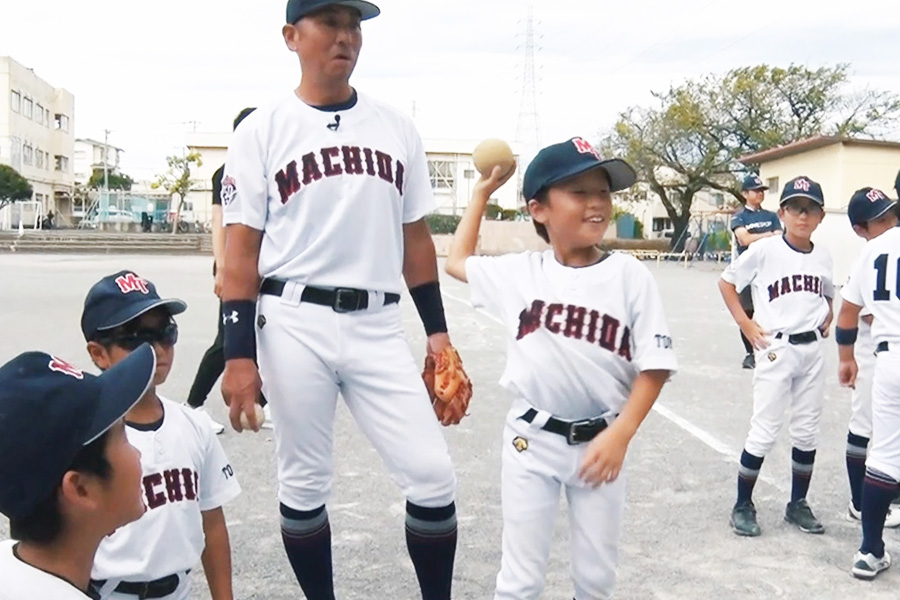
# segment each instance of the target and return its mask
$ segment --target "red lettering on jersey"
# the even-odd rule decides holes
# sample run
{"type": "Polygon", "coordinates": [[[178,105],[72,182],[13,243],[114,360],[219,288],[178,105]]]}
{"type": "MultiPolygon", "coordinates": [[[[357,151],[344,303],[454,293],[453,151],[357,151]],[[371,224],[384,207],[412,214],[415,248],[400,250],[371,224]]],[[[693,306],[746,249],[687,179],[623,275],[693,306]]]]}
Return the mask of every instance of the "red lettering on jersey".
{"type": "Polygon", "coordinates": [[[803,291],[814,292],[814,277],[810,275],[803,275],[803,291]]]}
{"type": "Polygon", "coordinates": [[[544,308],[544,302],[540,300],[534,300],[530,309],[526,309],[521,312],[519,316],[519,327],[516,340],[519,340],[539,329],[541,322],[542,313],[544,308]]]}
{"type": "Polygon", "coordinates": [[[802,275],[793,275],[791,278],[794,292],[798,292],[802,291],[802,275]]]}
{"type": "Polygon", "coordinates": [[[340,175],[343,173],[341,166],[332,162],[332,158],[337,158],[340,154],[340,149],[336,147],[331,147],[322,149],[322,158],[324,166],[324,173],[326,177],[330,177],[340,175]]]}
{"type": "Polygon", "coordinates": [[[779,284],[776,280],[776,282],[768,286],[769,300],[770,302],[779,297],[779,284]]]}
{"type": "Polygon", "coordinates": [[[307,153],[302,157],[303,171],[303,177],[302,181],[303,185],[309,185],[311,182],[320,180],[323,176],[320,169],[314,153],[307,153]]]}
{"type": "Polygon", "coordinates": [[[393,183],[392,162],[391,156],[380,151],[376,151],[375,154],[377,160],[378,170],[378,176],[385,181],[389,183],[393,183]]]}
{"type": "Polygon", "coordinates": [[[166,489],[168,496],[169,503],[183,500],[183,494],[181,476],[181,471],[178,469],[170,469],[163,472],[166,489]]]}
{"type": "Polygon", "coordinates": [[[195,500],[197,497],[197,478],[192,470],[188,468],[181,469],[185,489],[184,494],[185,499],[190,500],[195,500]]]}
{"type": "Polygon", "coordinates": [[[568,305],[565,327],[563,333],[565,337],[578,339],[582,339],[583,335],[584,323],[586,315],[586,308],[572,305],[568,305]]]}
{"type": "Polygon", "coordinates": [[[814,280],[814,293],[821,295],[824,295],[824,290],[822,286],[821,285],[821,280],[819,277],[815,277],[814,280]]]}
{"type": "Polygon", "coordinates": [[[166,504],[166,496],[161,492],[156,491],[156,487],[162,484],[163,479],[159,472],[145,476],[143,479],[143,485],[148,508],[152,510],[166,504]]]}
{"type": "Polygon", "coordinates": [[[344,169],[344,173],[353,175],[362,174],[364,172],[361,155],[361,148],[354,146],[343,146],[341,150],[342,150],[344,169]]]}
{"type": "Polygon", "coordinates": [[[561,332],[561,323],[553,320],[562,314],[563,308],[562,304],[555,303],[548,306],[545,322],[545,328],[552,333],[557,334],[561,332]]]}
{"type": "Polygon", "coordinates": [[[783,277],[781,281],[781,294],[783,295],[791,293],[791,286],[789,277],[783,277]]]}
{"type": "Polygon", "coordinates": [[[630,329],[625,325],[623,333],[618,352],[618,355],[622,357],[626,360],[631,362],[632,358],[630,340],[630,329]]]}
{"type": "Polygon", "coordinates": [[[396,165],[395,184],[398,191],[402,197],[403,191],[403,186],[405,170],[404,165],[400,161],[396,161],[396,165]]]}
{"type": "Polygon", "coordinates": [[[616,349],[616,343],[617,335],[620,324],[618,320],[608,315],[603,315],[599,343],[600,346],[607,350],[614,352],[616,349]]]}
{"type": "Polygon", "coordinates": [[[296,161],[291,161],[284,169],[278,172],[275,176],[282,204],[286,204],[291,196],[298,192],[301,187],[298,174],[296,161]]]}
{"type": "Polygon", "coordinates": [[[371,176],[375,176],[376,172],[374,167],[373,152],[370,148],[363,148],[366,166],[366,173],[371,176]]]}
{"type": "Polygon", "coordinates": [[[133,273],[127,273],[127,274],[120,276],[115,279],[115,282],[123,294],[138,291],[144,294],[149,294],[146,280],[133,273]]]}
{"type": "Polygon", "coordinates": [[[583,154],[593,154],[600,161],[600,154],[590,143],[585,140],[581,138],[574,138],[572,141],[578,151],[583,154]]]}
{"type": "Polygon", "coordinates": [[[595,310],[591,310],[589,314],[590,316],[590,320],[588,324],[588,332],[585,340],[590,343],[594,343],[596,340],[596,334],[598,321],[600,317],[599,313],[595,310]]]}
{"type": "Polygon", "coordinates": [[[84,376],[83,371],[61,359],[51,356],[51,360],[48,366],[48,368],[52,371],[64,374],[79,380],[82,380],[84,376]]]}

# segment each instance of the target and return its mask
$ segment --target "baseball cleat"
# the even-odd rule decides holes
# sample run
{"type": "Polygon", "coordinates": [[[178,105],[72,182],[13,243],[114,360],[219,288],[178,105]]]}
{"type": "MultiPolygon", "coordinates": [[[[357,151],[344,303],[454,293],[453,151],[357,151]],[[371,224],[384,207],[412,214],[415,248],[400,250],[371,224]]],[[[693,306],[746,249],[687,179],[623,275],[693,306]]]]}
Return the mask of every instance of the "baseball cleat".
{"type": "Polygon", "coordinates": [[[802,531],[806,533],[817,534],[823,534],[825,530],[824,526],[820,523],[811,510],[805,498],[801,498],[795,502],[789,502],[786,507],[785,517],[785,521],[796,526],[802,531]]]}
{"type": "Polygon", "coordinates": [[[747,369],[754,369],[756,365],[755,360],[755,356],[751,353],[747,354],[742,363],[742,368],[747,369]]]}
{"type": "Polygon", "coordinates": [[[864,554],[858,551],[855,555],[851,573],[855,578],[866,580],[872,580],[881,572],[888,569],[891,565],[891,558],[889,553],[885,550],[883,557],[879,558],[870,553],[864,554]]]}
{"type": "MultiPolygon", "coordinates": [[[[895,528],[900,527],[900,509],[894,510],[889,508],[888,512],[885,518],[884,527],[887,528],[895,528]]],[[[861,511],[856,509],[851,502],[848,508],[848,516],[850,520],[861,521],[862,516],[861,511]]]]}
{"type": "Polygon", "coordinates": [[[267,403],[263,408],[265,419],[262,425],[261,424],[261,429],[267,429],[271,430],[273,427],[269,405],[267,403]]]}
{"type": "Polygon", "coordinates": [[[732,512],[730,520],[730,524],[733,530],[737,535],[751,537],[755,537],[760,535],[761,531],[757,521],[757,513],[754,504],[748,500],[735,505],[732,512]]]}

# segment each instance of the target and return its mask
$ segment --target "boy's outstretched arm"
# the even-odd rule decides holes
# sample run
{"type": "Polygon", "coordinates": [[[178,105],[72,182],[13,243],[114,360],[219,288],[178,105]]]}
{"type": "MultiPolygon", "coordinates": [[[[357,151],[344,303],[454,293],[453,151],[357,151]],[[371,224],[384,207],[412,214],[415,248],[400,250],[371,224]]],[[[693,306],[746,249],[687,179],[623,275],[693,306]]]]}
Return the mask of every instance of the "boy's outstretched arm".
{"type": "Polygon", "coordinates": [[[205,546],[201,556],[201,560],[209,587],[210,595],[213,600],[233,600],[233,592],[231,551],[229,537],[223,510],[220,506],[218,508],[202,512],[202,521],[205,538],[205,546]]]}
{"type": "Polygon", "coordinates": [[[466,282],[465,263],[467,258],[475,253],[481,221],[486,206],[492,194],[504,184],[515,172],[514,168],[503,174],[501,166],[495,166],[489,176],[482,175],[474,186],[471,199],[457,228],[449,250],[445,265],[445,271],[454,278],[466,282]]]}

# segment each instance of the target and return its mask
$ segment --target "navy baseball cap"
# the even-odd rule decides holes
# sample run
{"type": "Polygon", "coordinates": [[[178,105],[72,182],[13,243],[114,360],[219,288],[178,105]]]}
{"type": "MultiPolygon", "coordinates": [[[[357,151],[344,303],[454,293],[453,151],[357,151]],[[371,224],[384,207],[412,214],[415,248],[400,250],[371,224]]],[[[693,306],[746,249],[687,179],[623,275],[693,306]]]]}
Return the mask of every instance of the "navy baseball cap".
{"type": "Polygon", "coordinates": [[[744,179],[742,184],[741,191],[768,190],[768,186],[764,184],[758,174],[749,174],[744,179]]]}
{"type": "Polygon", "coordinates": [[[367,20],[375,17],[380,14],[380,9],[375,4],[362,0],[288,0],[286,8],[286,22],[292,25],[305,16],[320,9],[330,5],[337,5],[348,6],[354,8],[360,12],[362,20],[367,20]]]}
{"type": "Polygon", "coordinates": [[[897,194],[897,198],[900,199],[900,170],[898,170],[898,173],[895,182],[895,186],[894,186],[896,194],[897,194]]]}
{"type": "Polygon", "coordinates": [[[780,200],[780,205],[782,205],[791,199],[801,197],[807,198],[821,206],[824,206],[824,196],[820,184],[805,176],[801,176],[787,182],[783,189],[780,200]]]}
{"type": "Polygon", "coordinates": [[[896,202],[888,198],[886,194],[880,190],[871,187],[867,187],[856,191],[853,195],[848,206],[847,214],[852,225],[861,225],[880,217],[894,208],[896,202]]]}
{"type": "Polygon", "coordinates": [[[26,352],[0,367],[0,482],[0,512],[12,519],[27,517],[53,492],[81,449],[101,436],[130,410],[144,394],[152,382],[156,366],[155,351],[146,343],[99,376],[88,374],[63,360],[42,352],[26,352]]]}
{"type": "Polygon", "coordinates": [[[81,328],[86,340],[91,341],[98,332],[114,328],[124,324],[157,307],[166,307],[172,315],[180,314],[187,309],[186,303],[178,299],[161,299],[152,282],[144,279],[130,271],[121,271],[103,278],[90,289],[86,298],[81,320],[81,328]]]}
{"type": "Polygon", "coordinates": [[[554,184],[592,169],[602,167],[609,176],[611,191],[615,192],[628,188],[636,182],[636,173],[629,164],[620,159],[602,159],[598,151],[589,143],[582,138],[577,137],[566,141],[546,147],[539,152],[527,167],[523,181],[523,194],[526,200],[532,200],[542,191],[554,184]]]}

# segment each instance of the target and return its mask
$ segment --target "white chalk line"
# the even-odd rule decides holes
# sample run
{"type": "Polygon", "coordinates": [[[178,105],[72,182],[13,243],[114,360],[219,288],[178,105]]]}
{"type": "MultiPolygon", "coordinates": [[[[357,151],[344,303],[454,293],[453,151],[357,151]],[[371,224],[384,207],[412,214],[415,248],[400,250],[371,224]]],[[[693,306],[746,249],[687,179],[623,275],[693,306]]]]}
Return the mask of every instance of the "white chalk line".
{"type": "MultiPolygon", "coordinates": [[[[729,462],[739,464],[739,452],[735,452],[732,448],[712,434],[697,426],[656,401],[652,410],[672,423],[720,455],[729,462]]],[[[473,305],[467,300],[441,290],[443,296],[473,309],[481,315],[502,326],[502,320],[482,309],[474,309],[473,305]]],[[[774,487],[785,494],[790,490],[781,483],[770,477],[761,474],[758,479],[774,487]]]]}

